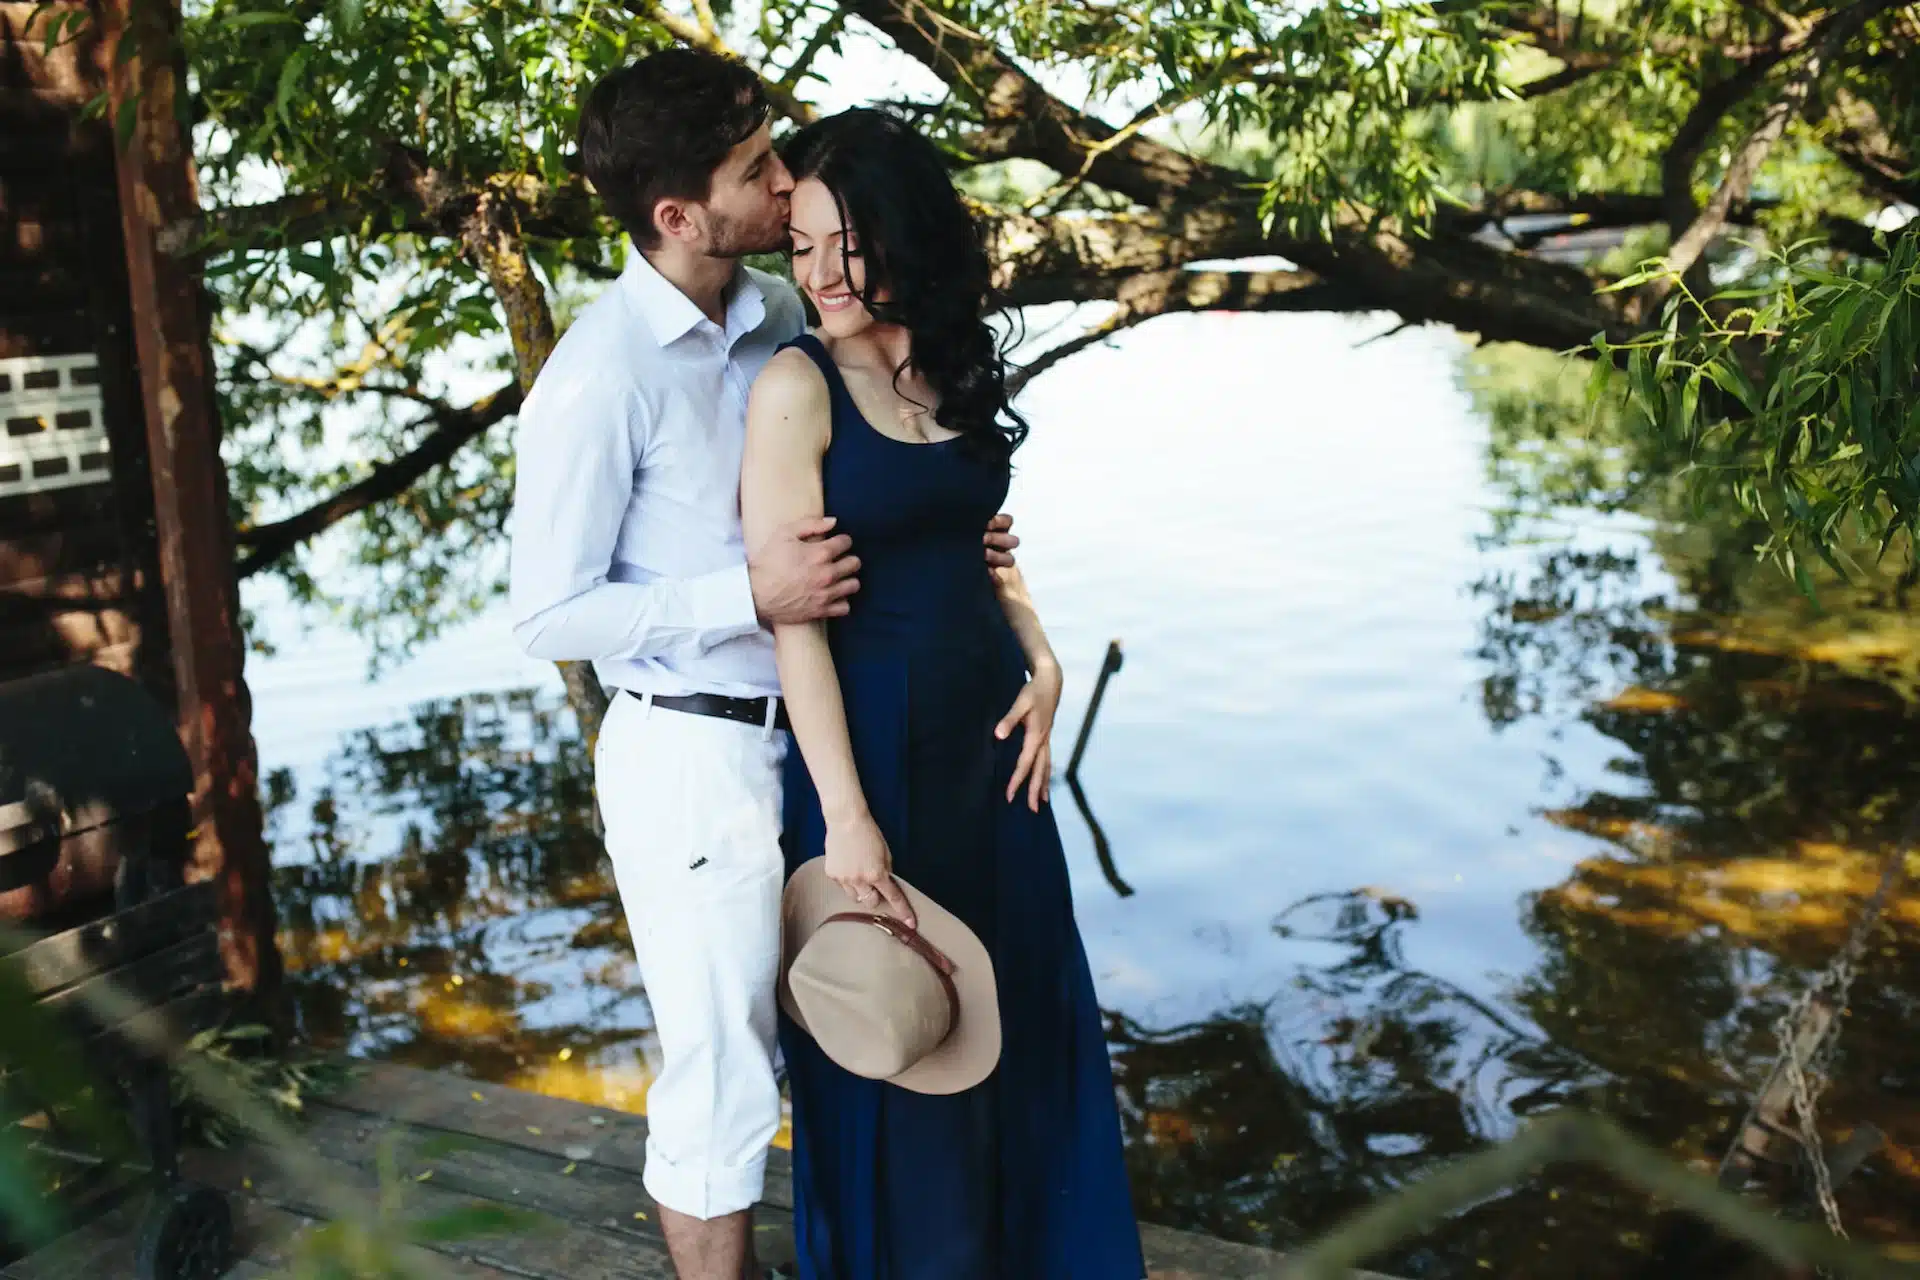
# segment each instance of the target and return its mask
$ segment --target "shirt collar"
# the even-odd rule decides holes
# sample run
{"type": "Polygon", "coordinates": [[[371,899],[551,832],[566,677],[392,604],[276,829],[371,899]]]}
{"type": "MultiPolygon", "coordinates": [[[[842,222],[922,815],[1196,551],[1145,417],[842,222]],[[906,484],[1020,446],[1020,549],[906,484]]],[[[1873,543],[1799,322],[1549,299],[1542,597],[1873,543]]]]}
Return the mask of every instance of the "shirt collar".
{"type": "Polygon", "coordinates": [[[743,264],[738,268],[730,288],[727,317],[727,337],[732,341],[758,328],[766,318],[765,295],[759,283],[743,264]]]}
{"type": "MultiPolygon", "coordinates": [[[[661,347],[669,346],[707,319],[698,306],[657,270],[637,248],[630,247],[621,282],[630,300],[640,311],[661,347]]],[[[744,266],[739,266],[729,287],[725,331],[730,342],[757,327],[766,317],[765,299],[761,288],[744,266]]]]}

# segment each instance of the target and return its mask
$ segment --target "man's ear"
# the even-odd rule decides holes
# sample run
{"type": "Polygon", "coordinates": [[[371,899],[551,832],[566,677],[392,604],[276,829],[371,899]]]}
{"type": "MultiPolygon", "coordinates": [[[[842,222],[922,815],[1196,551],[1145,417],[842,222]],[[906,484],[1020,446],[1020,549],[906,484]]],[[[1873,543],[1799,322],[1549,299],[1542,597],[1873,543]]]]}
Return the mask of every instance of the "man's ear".
{"type": "Polygon", "coordinates": [[[655,229],[663,239],[686,241],[697,240],[701,233],[700,226],[688,202],[673,198],[663,198],[655,203],[653,218],[655,229]]]}

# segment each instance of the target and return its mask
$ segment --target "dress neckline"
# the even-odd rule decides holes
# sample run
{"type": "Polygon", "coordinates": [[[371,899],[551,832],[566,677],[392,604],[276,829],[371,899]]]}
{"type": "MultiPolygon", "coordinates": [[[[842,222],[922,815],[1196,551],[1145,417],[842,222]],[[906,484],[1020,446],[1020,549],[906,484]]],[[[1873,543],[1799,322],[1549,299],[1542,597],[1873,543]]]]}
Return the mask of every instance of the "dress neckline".
{"type": "Polygon", "coordinates": [[[879,429],[867,416],[857,402],[836,363],[818,336],[810,331],[799,336],[811,347],[809,353],[820,367],[834,389],[844,398],[852,413],[869,432],[880,439],[905,448],[937,448],[956,443],[964,437],[962,432],[940,440],[910,441],[893,436],[879,429]]]}

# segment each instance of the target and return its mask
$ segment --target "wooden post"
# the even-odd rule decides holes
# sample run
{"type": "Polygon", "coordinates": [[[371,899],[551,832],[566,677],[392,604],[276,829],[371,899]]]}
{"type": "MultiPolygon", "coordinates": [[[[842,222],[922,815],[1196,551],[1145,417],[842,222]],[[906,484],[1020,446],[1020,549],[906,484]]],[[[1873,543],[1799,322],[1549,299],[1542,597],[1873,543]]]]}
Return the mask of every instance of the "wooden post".
{"type": "Polygon", "coordinates": [[[1066,770],[1068,780],[1077,778],[1079,767],[1087,747],[1092,727],[1100,709],[1109,680],[1123,666],[1123,652],[1119,639],[1114,639],[1110,644],[1105,655],[1066,770]]]}
{"type": "Polygon", "coordinates": [[[190,135],[181,121],[185,80],[175,0],[98,0],[117,172],[131,311],[151,464],[159,557],[177,688],[179,728],[196,773],[192,802],[195,827],[187,879],[217,881],[221,916],[221,946],[230,986],[265,998],[278,987],[280,971],[246,685],[226,479],[219,451],[206,317],[198,273],[160,248],[161,231],[199,215],[190,135]]]}

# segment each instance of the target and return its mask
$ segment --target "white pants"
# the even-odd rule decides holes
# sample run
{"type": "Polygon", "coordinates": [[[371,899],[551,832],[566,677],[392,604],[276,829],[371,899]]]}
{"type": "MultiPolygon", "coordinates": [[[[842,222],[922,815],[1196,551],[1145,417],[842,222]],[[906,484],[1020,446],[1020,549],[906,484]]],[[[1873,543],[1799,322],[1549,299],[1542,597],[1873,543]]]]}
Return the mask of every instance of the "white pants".
{"type": "Polygon", "coordinates": [[[616,692],[596,746],[596,785],[608,850],[655,1023],[661,1055],[646,1101],[649,1128],[642,1183],[657,1203],[698,1219],[711,1219],[749,1208],[761,1197],[768,1149],[780,1126],[780,1103],[773,1065],[783,863],[780,849],[781,777],[787,733],[652,706],[631,695],[616,692]]]}

